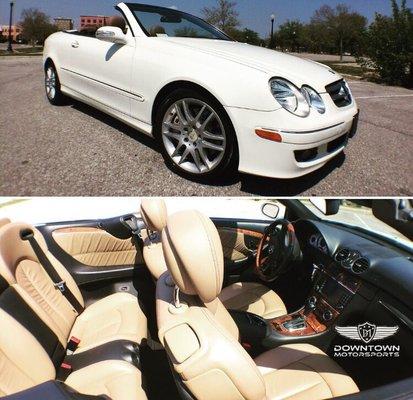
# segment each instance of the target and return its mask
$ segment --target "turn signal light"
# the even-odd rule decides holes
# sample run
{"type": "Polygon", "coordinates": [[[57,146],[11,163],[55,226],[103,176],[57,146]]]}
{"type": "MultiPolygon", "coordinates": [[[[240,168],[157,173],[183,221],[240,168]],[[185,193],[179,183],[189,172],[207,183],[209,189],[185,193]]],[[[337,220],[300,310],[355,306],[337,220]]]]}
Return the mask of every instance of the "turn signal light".
{"type": "Polygon", "coordinates": [[[280,143],[282,142],[282,137],[279,132],[270,130],[260,129],[256,129],[255,132],[258,136],[264,139],[280,143]]]}

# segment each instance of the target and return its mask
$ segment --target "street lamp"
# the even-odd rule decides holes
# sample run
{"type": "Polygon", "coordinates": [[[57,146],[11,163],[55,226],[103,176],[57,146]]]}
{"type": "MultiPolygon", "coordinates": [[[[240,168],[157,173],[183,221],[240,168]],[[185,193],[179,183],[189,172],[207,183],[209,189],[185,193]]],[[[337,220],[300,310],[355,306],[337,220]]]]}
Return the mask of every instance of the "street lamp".
{"type": "Polygon", "coordinates": [[[270,47],[275,47],[274,38],[274,27],[275,17],[276,19],[275,14],[272,14],[271,17],[271,42],[270,47]]]}
{"type": "Polygon", "coordinates": [[[15,1],[13,0],[11,0],[10,3],[10,15],[9,26],[8,45],[7,51],[9,52],[13,52],[12,43],[12,32],[13,14],[13,9],[15,1]]]}

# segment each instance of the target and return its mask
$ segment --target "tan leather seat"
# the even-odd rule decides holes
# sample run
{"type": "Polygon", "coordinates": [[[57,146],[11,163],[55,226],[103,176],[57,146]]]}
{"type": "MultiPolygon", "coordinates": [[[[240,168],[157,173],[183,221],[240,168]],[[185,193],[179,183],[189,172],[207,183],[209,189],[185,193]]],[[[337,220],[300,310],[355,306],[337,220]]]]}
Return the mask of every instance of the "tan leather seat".
{"type": "Polygon", "coordinates": [[[11,223],[10,219],[6,218],[1,218],[0,221],[0,228],[3,227],[3,226],[8,224],[11,223]]]}
{"type": "Polygon", "coordinates": [[[116,15],[108,18],[106,23],[108,27],[109,26],[116,27],[120,28],[124,33],[126,29],[126,23],[125,19],[121,16],[120,15],[116,15]]]}
{"type": "Polygon", "coordinates": [[[49,252],[45,241],[40,232],[30,225],[19,223],[12,223],[0,228],[0,274],[57,337],[61,345],[65,348],[70,337],[74,336],[81,340],[76,352],[78,353],[111,341],[120,340],[127,340],[140,344],[147,336],[147,323],[146,318],[140,308],[136,297],[126,293],[117,293],[98,301],[85,309],[79,314],[58,289],[54,286],[53,282],[42,266],[28,241],[22,240],[20,233],[25,230],[32,230],[37,242],[55,269],[62,278],[81,306],[84,306],[83,298],[78,287],[70,274],[58,260],[49,252]]]}
{"type": "MultiPolygon", "coordinates": [[[[281,298],[272,290],[262,284],[250,282],[240,282],[231,285],[223,289],[219,296],[221,301],[227,309],[246,311],[253,313],[267,319],[275,318],[279,316],[287,314],[285,305],[281,298]]],[[[141,203],[141,216],[148,230],[142,232],[142,236],[144,244],[143,249],[143,256],[147,266],[156,281],[167,269],[161,243],[161,233],[166,224],[167,216],[167,210],[165,202],[161,199],[144,199],[141,203]]]]}
{"type": "MultiPolygon", "coordinates": [[[[49,356],[30,332],[14,319],[11,315],[0,309],[0,364],[1,368],[0,381],[0,397],[11,395],[49,381],[56,379],[56,370],[49,356]]],[[[95,364],[81,369],[71,374],[65,382],[68,386],[82,394],[91,395],[106,395],[113,400],[122,400],[126,399],[137,400],[146,400],[146,395],[142,388],[142,379],[140,371],[125,361],[111,360],[95,364]]]]}
{"type": "Polygon", "coordinates": [[[239,335],[238,328],[218,297],[222,287],[224,266],[223,251],[218,232],[211,220],[197,211],[189,211],[175,214],[169,217],[162,235],[162,243],[168,271],[162,275],[157,284],[157,319],[159,330],[159,337],[166,350],[174,368],[184,386],[198,400],[223,399],[227,400],[238,399],[257,400],[294,399],[319,400],[357,392],[358,388],[352,379],[332,360],[320,350],[310,345],[283,346],[265,353],[254,361],[239,343],[239,335]]]}
{"type": "Polygon", "coordinates": [[[219,298],[223,303],[227,309],[246,311],[260,316],[266,319],[272,319],[287,314],[287,310],[283,301],[275,292],[262,284],[250,282],[238,282],[223,289],[219,296],[219,298]]]}

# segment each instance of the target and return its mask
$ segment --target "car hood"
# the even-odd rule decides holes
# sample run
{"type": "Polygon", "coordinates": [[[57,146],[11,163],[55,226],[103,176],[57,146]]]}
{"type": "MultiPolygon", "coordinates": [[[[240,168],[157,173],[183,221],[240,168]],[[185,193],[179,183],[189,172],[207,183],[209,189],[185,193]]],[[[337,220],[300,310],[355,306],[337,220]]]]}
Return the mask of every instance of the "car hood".
{"type": "Polygon", "coordinates": [[[225,59],[259,70],[271,76],[282,77],[291,81],[299,87],[306,84],[311,86],[320,93],[326,92],[325,87],[331,83],[343,78],[326,66],[315,62],[265,48],[237,42],[205,39],[179,38],[169,37],[164,39],[175,44],[225,59]]]}

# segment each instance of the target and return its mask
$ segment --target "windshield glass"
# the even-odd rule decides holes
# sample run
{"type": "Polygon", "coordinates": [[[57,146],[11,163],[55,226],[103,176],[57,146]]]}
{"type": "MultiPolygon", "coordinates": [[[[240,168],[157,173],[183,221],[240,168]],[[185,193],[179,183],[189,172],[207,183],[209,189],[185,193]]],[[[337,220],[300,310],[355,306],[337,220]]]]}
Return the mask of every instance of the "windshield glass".
{"type": "Polygon", "coordinates": [[[362,228],[376,234],[392,239],[413,249],[412,241],[396,230],[374,216],[371,208],[357,204],[350,200],[343,200],[338,213],[335,215],[327,216],[322,213],[307,199],[299,200],[318,217],[323,220],[341,223],[354,227],[362,228]]]}
{"type": "Polygon", "coordinates": [[[223,40],[231,40],[227,35],[201,19],[179,11],[158,7],[140,5],[128,4],[129,7],[147,35],[153,37],[180,37],[223,40]]]}

